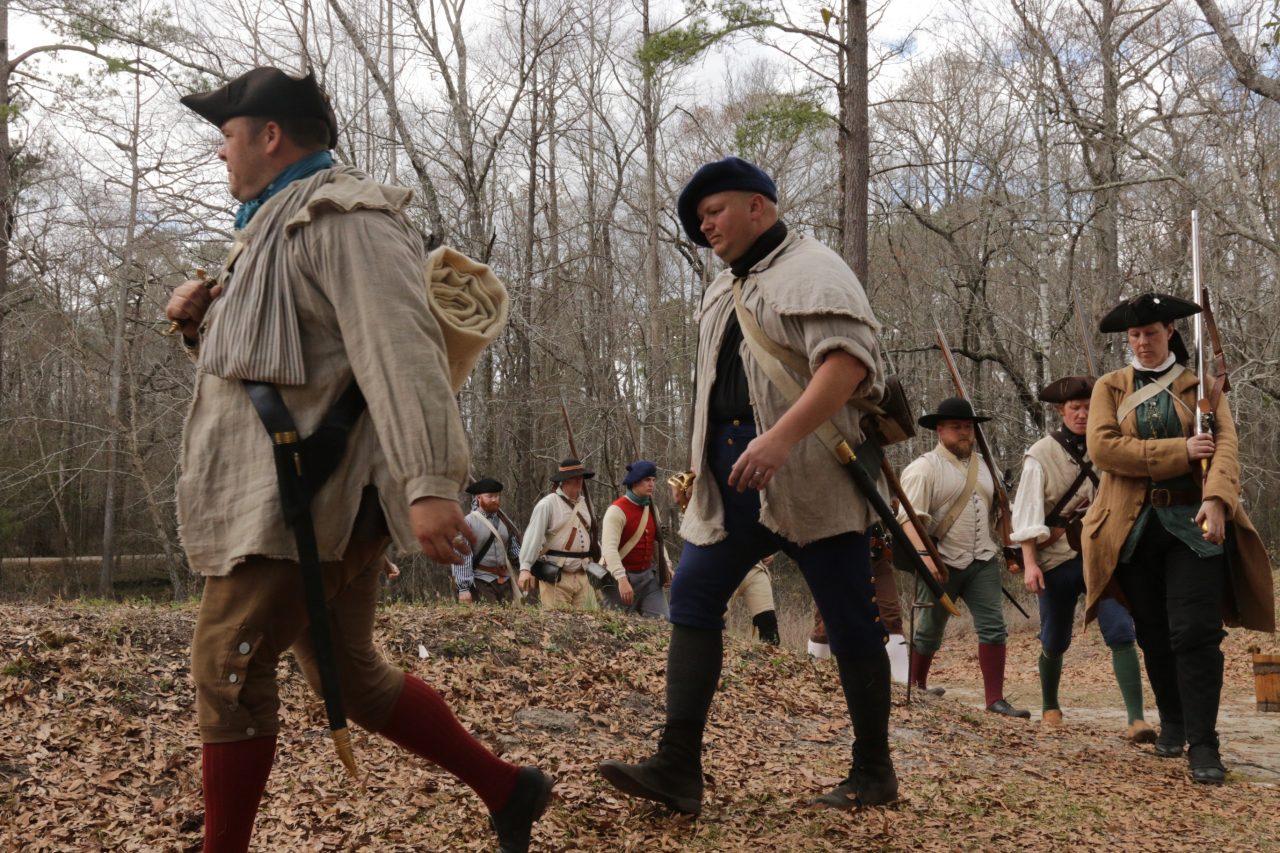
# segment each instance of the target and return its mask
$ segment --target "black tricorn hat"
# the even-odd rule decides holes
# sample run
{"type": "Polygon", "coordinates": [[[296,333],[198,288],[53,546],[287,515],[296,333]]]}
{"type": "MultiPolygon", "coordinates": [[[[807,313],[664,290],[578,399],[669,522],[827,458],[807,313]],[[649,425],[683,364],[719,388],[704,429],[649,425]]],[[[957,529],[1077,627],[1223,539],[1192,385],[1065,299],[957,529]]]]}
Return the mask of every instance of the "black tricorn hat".
{"type": "Polygon", "coordinates": [[[180,99],[181,103],[219,128],[229,119],[242,116],[315,118],[325,122],[329,130],[329,148],[337,143],[337,120],[329,99],[317,82],[314,73],[310,72],[303,78],[294,77],[275,67],[258,67],[211,91],[186,95],[180,99]]]}
{"type": "Polygon", "coordinates": [[[1082,399],[1089,399],[1096,382],[1095,378],[1090,376],[1067,376],[1059,379],[1045,386],[1039,393],[1038,399],[1043,402],[1055,404],[1063,404],[1071,400],[1082,399]]]}
{"type": "Polygon", "coordinates": [[[1178,319],[1200,313],[1201,308],[1194,302],[1171,295],[1148,292],[1121,302],[1103,317],[1099,324],[1099,331],[1105,333],[1125,332],[1130,328],[1142,326],[1157,322],[1170,323],[1178,319]]]}
{"type": "Polygon", "coordinates": [[[551,475],[551,482],[558,483],[577,477],[583,477],[587,479],[594,477],[594,472],[587,468],[580,460],[573,458],[567,458],[562,460],[557,471],[551,475]]]}
{"type": "Polygon", "coordinates": [[[990,421],[990,417],[976,415],[970,402],[963,398],[951,397],[943,400],[938,406],[935,412],[923,416],[918,419],[919,426],[935,431],[938,423],[948,420],[965,420],[977,423],[990,421]]]}
{"type": "Polygon", "coordinates": [[[504,487],[502,483],[493,478],[486,477],[475,481],[464,490],[471,495],[502,493],[504,487]]]}

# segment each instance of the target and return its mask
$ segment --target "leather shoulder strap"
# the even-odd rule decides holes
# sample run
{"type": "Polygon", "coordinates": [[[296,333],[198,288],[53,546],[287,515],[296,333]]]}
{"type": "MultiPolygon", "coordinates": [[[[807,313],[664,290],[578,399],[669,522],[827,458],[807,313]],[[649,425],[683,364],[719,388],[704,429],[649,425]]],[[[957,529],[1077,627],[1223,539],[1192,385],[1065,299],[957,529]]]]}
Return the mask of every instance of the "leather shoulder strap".
{"type": "Polygon", "coordinates": [[[650,513],[650,507],[645,504],[636,530],[628,540],[619,550],[619,557],[624,560],[634,549],[645,533],[649,519],[650,513]]]}
{"type": "Polygon", "coordinates": [[[979,465],[976,453],[970,455],[965,484],[960,495],[949,507],[947,513],[933,533],[935,539],[939,540],[943,539],[958,519],[976,490],[978,478],[979,465]]]}
{"type": "MultiPolygon", "coordinates": [[[[1154,381],[1145,385],[1124,399],[1117,408],[1116,417],[1118,423],[1122,423],[1128,415],[1144,403],[1156,397],[1162,393],[1171,393],[1170,389],[1173,383],[1186,369],[1181,365],[1176,364],[1165,375],[1154,381]]],[[[1178,400],[1175,394],[1174,399],[1178,400]]]]}
{"type": "MultiPolygon", "coordinates": [[[[498,530],[488,519],[482,512],[475,512],[473,513],[484,526],[491,532],[491,536],[487,541],[473,561],[473,565],[478,567],[482,560],[494,543],[501,538],[498,530]]],[[[510,561],[506,547],[502,547],[501,551],[504,562],[509,572],[511,568],[510,561]]]]}

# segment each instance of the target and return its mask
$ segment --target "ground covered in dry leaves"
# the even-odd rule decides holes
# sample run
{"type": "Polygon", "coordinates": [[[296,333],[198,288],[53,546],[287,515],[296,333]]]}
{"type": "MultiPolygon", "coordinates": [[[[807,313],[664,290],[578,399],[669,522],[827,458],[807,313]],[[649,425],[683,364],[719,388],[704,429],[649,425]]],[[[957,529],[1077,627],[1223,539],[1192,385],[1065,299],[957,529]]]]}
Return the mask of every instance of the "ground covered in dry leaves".
{"type": "MultiPolygon", "coordinates": [[[[1090,700],[1118,706],[1102,644],[1086,634],[1069,654],[1063,694],[1071,727],[1048,734],[1038,724],[995,718],[964,702],[965,690],[977,686],[977,668],[961,637],[940,657],[937,677],[960,699],[912,700],[895,687],[894,748],[904,798],[897,806],[849,814],[810,809],[806,799],[841,780],[847,765],[850,733],[831,660],[815,665],[800,654],[731,641],[711,725],[705,769],[711,785],[702,819],[693,823],[614,795],[593,769],[603,756],[640,757],[647,753],[661,718],[666,626],[607,615],[546,615],[523,609],[394,606],[381,612],[378,630],[390,658],[438,687],[469,727],[513,762],[539,764],[558,778],[557,797],[535,833],[535,849],[560,851],[679,850],[1056,850],[1073,849],[1280,851],[1280,789],[1263,774],[1236,772],[1222,789],[1192,786],[1181,761],[1164,760],[1118,739],[1116,723],[1073,708],[1090,700]]],[[[193,850],[200,840],[199,756],[187,657],[195,608],[66,605],[0,607],[0,850],[193,850]]],[[[354,739],[364,787],[345,778],[325,737],[322,708],[288,659],[282,666],[285,733],[258,821],[255,850],[493,850],[479,801],[443,772],[406,757],[385,741],[358,731],[354,739]]],[[[1238,704],[1253,691],[1245,647],[1277,648],[1273,637],[1234,631],[1228,641],[1228,696],[1238,704]]],[[[1033,634],[1011,637],[1010,694],[1038,712],[1033,634]]],[[[1225,743],[1229,755],[1248,754],[1248,745],[1225,743]]],[[[1260,742],[1280,740],[1280,720],[1260,742]]]]}

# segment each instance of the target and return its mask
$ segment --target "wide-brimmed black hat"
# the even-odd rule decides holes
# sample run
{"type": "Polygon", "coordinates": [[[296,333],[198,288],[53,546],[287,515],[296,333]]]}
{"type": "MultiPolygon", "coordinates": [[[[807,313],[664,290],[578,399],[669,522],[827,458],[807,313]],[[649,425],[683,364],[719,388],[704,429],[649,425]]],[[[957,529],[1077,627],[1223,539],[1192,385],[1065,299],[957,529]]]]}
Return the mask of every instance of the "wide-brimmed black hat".
{"type": "Polygon", "coordinates": [[[919,426],[935,431],[938,423],[948,420],[965,420],[975,423],[981,423],[989,421],[990,417],[977,415],[969,401],[963,398],[951,397],[943,400],[938,406],[935,412],[923,416],[918,419],[919,426]]]}
{"type": "Polygon", "coordinates": [[[594,477],[594,472],[587,468],[580,460],[573,458],[566,458],[560,462],[558,470],[550,476],[551,482],[558,483],[577,477],[583,477],[587,479],[594,477]]]}
{"type": "Polygon", "coordinates": [[[703,198],[716,193],[733,190],[758,192],[776,203],[778,197],[775,183],[767,173],[756,165],[735,156],[731,156],[720,160],[705,164],[697,170],[682,190],[677,200],[677,212],[685,233],[692,242],[705,248],[711,246],[702,232],[698,212],[698,205],[703,198]]]}
{"type": "Polygon", "coordinates": [[[275,67],[258,67],[211,91],[186,95],[180,99],[181,103],[219,128],[229,119],[242,116],[316,118],[326,123],[329,130],[329,147],[336,145],[338,132],[336,116],[328,98],[317,82],[313,71],[302,78],[294,77],[275,67]]]}
{"type": "Polygon", "coordinates": [[[1120,303],[1104,316],[1099,325],[1100,332],[1107,333],[1125,332],[1130,328],[1148,325],[1155,322],[1170,323],[1181,318],[1195,315],[1201,311],[1200,307],[1194,302],[1175,296],[1157,293],[1144,293],[1120,303]]]}
{"type": "Polygon", "coordinates": [[[493,478],[486,477],[478,480],[469,485],[465,490],[468,493],[473,495],[486,494],[494,494],[501,493],[504,487],[502,483],[493,478]]]}
{"type": "Polygon", "coordinates": [[[1038,394],[1039,401],[1055,404],[1063,404],[1071,400],[1090,398],[1096,382],[1095,378],[1088,376],[1067,376],[1059,379],[1045,386],[1038,394]]]}

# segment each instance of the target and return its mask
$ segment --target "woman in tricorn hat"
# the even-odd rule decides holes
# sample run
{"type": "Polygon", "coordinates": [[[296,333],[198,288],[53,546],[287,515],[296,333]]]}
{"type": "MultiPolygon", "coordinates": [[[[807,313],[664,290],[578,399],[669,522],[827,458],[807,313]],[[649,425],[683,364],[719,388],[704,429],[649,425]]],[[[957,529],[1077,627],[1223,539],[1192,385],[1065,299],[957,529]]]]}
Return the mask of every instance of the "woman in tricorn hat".
{"type": "Polygon", "coordinates": [[[1199,306],[1177,297],[1148,293],[1118,304],[1100,323],[1101,332],[1125,332],[1134,359],[1128,366],[1102,376],[1092,394],[1087,433],[1088,454],[1102,473],[1098,494],[1085,518],[1082,533],[1089,619],[1095,617],[1101,598],[1123,596],[1132,614],[1162,723],[1155,753],[1165,757],[1182,757],[1185,748],[1194,781],[1220,785],[1226,776],[1219,754],[1216,722],[1223,677],[1223,618],[1257,630],[1274,631],[1274,603],[1267,555],[1241,504],[1236,430],[1226,396],[1219,398],[1213,432],[1196,435],[1197,376],[1185,366],[1190,357],[1173,321],[1199,313],[1199,306]]]}

